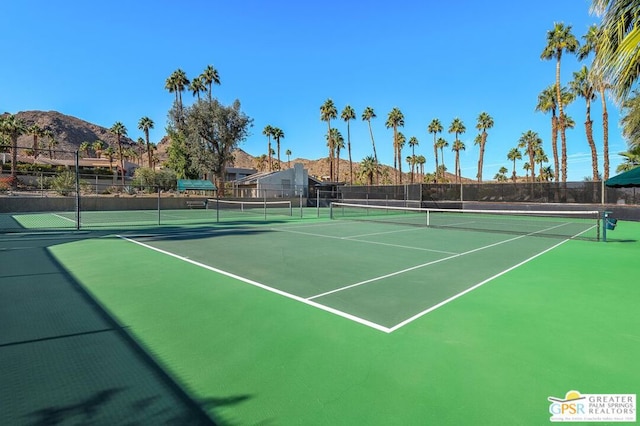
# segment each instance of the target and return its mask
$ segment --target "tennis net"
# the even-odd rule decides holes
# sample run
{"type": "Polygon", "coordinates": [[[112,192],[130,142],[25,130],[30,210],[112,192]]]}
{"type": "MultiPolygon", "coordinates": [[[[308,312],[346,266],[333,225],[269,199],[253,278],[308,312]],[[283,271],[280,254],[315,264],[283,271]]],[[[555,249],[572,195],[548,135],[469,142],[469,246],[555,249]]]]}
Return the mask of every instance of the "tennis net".
{"type": "Polygon", "coordinates": [[[208,209],[216,210],[216,214],[219,221],[226,218],[235,219],[239,219],[251,217],[256,218],[260,217],[265,219],[270,216],[292,216],[292,202],[287,200],[279,201],[248,201],[236,200],[214,199],[208,199],[206,205],[208,209]]]}
{"type": "Polygon", "coordinates": [[[343,220],[369,221],[448,229],[452,229],[509,233],[536,236],[551,236],[565,238],[574,238],[592,240],[600,240],[600,219],[601,215],[599,211],[562,210],[483,210],[420,208],[342,203],[337,202],[331,204],[330,215],[332,219],[343,220]]]}

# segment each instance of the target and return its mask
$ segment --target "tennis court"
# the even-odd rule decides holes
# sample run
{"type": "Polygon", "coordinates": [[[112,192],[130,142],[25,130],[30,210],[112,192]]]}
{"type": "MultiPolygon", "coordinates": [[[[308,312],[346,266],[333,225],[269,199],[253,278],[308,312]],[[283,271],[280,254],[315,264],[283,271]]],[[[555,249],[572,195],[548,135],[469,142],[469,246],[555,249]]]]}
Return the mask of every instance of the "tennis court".
{"type": "Polygon", "coordinates": [[[517,218],[518,226],[508,226],[507,218],[485,213],[443,220],[395,212],[358,211],[342,206],[342,217],[306,211],[304,215],[250,216],[245,220],[212,221],[208,209],[178,211],[188,226],[154,227],[155,221],[118,232],[106,231],[46,248],[58,265],[70,274],[158,363],[195,402],[215,401],[204,408],[218,424],[540,424],[549,422],[548,397],[576,389],[584,393],[637,393],[640,376],[634,366],[640,351],[640,321],[635,313],[640,291],[630,278],[639,249],[640,229],[637,223],[623,223],[606,243],[596,241],[599,226],[589,217],[517,218]],[[416,221],[435,221],[427,226],[416,226],[416,221]],[[471,231],[472,223],[482,231],[471,231]]]}

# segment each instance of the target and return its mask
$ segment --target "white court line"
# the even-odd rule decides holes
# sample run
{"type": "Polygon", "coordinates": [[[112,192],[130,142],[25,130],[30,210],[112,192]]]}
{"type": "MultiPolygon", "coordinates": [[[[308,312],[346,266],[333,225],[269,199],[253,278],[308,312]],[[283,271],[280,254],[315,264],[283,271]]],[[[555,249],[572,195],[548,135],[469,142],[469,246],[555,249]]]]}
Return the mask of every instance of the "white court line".
{"type": "Polygon", "coordinates": [[[539,231],[536,232],[518,236],[510,239],[501,241],[488,245],[477,248],[461,253],[456,254],[433,261],[421,264],[408,268],[384,275],[376,277],[339,288],[316,295],[312,296],[306,299],[311,300],[359,286],[384,279],[418,269],[435,264],[456,258],[493,247],[532,235],[532,234],[544,232],[565,225],[562,224],[539,231]]]}
{"type": "Polygon", "coordinates": [[[53,213],[52,214],[53,216],[69,221],[73,223],[76,223],[76,220],[74,219],[70,219],[66,217],[53,213]]]}
{"type": "Polygon", "coordinates": [[[202,263],[184,257],[123,236],[118,234],[118,237],[122,239],[155,251],[175,258],[200,267],[220,274],[246,283],[297,301],[334,314],[386,333],[390,333],[389,328],[338,310],[306,299],[263,284],[202,263]]]}
{"type": "Polygon", "coordinates": [[[502,271],[497,274],[454,295],[447,299],[401,322],[390,328],[390,333],[408,324],[433,311],[462,296],[497,278],[519,267],[567,242],[570,239],[566,239],[555,245],[507,269],[502,271]]]}
{"type": "Polygon", "coordinates": [[[322,238],[326,238],[351,241],[368,244],[380,245],[392,247],[431,252],[445,254],[458,254],[453,252],[439,250],[433,249],[416,247],[412,246],[407,246],[388,243],[365,240],[360,240],[354,239],[360,236],[352,236],[342,237],[311,233],[306,232],[289,230],[285,229],[272,228],[270,229],[274,231],[292,233],[297,234],[317,237],[322,238]]]}

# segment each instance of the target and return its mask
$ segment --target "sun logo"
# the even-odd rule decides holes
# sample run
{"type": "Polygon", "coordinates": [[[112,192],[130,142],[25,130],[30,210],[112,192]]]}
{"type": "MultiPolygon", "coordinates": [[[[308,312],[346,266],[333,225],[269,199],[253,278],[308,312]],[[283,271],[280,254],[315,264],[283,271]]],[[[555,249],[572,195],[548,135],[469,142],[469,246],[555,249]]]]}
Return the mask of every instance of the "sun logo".
{"type": "Polygon", "coordinates": [[[585,399],[578,391],[572,390],[567,392],[564,399],[551,396],[547,398],[552,403],[549,408],[549,412],[554,416],[561,415],[566,415],[585,414],[585,405],[581,401],[585,399]]]}

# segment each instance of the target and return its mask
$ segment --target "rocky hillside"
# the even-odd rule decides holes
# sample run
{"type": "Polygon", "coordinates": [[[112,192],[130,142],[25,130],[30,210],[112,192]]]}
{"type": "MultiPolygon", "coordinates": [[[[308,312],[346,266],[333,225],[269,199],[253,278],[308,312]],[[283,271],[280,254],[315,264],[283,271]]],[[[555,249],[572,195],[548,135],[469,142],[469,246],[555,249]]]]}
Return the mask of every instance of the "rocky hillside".
{"type": "MultiPolygon", "coordinates": [[[[102,141],[107,145],[117,149],[117,137],[112,133],[107,128],[93,124],[83,120],[54,111],[26,111],[19,112],[15,115],[24,122],[27,128],[36,123],[42,129],[51,130],[56,145],[52,148],[56,150],[67,151],[74,151],[78,149],[81,143],[86,141],[92,143],[98,140],[102,141]]],[[[19,137],[18,144],[21,147],[32,147],[33,143],[33,136],[28,133],[19,137]]],[[[48,138],[41,137],[38,144],[42,147],[48,147],[48,138]]],[[[128,137],[124,137],[120,140],[125,144],[130,144],[134,142],[128,137]]],[[[63,156],[56,155],[59,159],[63,156]]]]}

